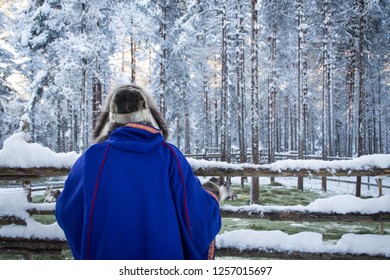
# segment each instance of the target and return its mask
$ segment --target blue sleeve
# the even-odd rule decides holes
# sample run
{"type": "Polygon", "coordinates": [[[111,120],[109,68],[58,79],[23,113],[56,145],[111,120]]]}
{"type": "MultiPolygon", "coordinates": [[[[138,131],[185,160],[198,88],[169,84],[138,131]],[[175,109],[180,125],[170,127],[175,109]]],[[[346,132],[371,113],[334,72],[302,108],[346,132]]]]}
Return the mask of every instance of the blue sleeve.
{"type": "Polygon", "coordinates": [[[191,241],[199,254],[203,259],[207,259],[209,248],[221,228],[221,220],[219,203],[214,197],[204,190],[199,180],[194,174],[190,165],[184,156],[176,147],[171,146],[173,153],[178,166],[174,168],[178,172],[174,172],[173,179],[174,179],[171,187],[178,205],[182,210],[186,216],[184,217],[191,241]]]}
{"type": "Polygon", "coordinates": [[[65,180],[64,188],[57,200],[55,212],[56,219],[59,225],[63,230],[67,239],[70,248],[75,259],[81,259],[81,250],[84,213],[84,190],[80,178],[78,178],[82,173],[83,157],[80,157],[73,166],[66,181],[65,180]]]}

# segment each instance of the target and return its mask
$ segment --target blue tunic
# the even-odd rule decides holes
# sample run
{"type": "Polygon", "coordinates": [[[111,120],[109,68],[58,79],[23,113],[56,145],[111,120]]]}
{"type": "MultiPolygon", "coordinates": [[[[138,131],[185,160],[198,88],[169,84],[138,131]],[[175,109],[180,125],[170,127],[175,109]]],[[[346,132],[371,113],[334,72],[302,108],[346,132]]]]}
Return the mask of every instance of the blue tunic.
{"type": "Polygon", "coordinates": [[[209,259],[210,246],[221,228],[221,220],[218,201],[203,189],[199,181],[193,174],[191,167],[180,151],[174,146],[165,142],[159,130],[140,124],[131,123],[115,130],[105,142],[93,145],[76,161],[65,183],[64,189],[57,201],[55,214],[59,225],[64,231],[74,259],[209,259]]]}

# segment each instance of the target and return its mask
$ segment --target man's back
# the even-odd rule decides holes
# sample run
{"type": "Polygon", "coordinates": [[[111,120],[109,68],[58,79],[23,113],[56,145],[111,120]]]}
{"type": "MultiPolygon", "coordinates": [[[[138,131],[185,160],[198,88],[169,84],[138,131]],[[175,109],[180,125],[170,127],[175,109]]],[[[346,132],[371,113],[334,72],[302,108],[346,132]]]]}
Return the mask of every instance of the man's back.
{"type": "Polygon", "coordinates": [[[202,189],[199,181],[193,174],[191,168],[185,158],[173,145],[166,143],[158,130],[146,125],[131,123],[115,130],[107,141],[93,146],[82,155],[73,168],[57,203],[56,215],[60,225],[64,230],[75,258],[80,259],[207,259],[208,249],[219,230],[221,225],[218,202],[202,189]]]}

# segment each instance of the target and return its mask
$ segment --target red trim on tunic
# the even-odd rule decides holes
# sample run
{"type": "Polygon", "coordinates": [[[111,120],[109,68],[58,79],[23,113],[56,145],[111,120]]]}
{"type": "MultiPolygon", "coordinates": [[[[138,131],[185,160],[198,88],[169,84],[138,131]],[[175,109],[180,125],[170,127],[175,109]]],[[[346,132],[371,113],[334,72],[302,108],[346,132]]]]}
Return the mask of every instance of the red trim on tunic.
{"type": "Polygon", "coordinates": [[[208,260],[215,260],[216,248],[216,243],[214,239],[213,242],[210,244],[208,254],[208,260]]]}
{"type": "Polygon", "coordinates": [[[159,130],[153,127],[146,125],[138,123],[128,123],[126,126],[128,127],[140,129],[147,131],[154,134],[161,134],[163,133],[159,130]]]}
{"type": "Polygon", "coordinates": [[[183,198],[184,202],[185,216],[187,225],[187,229],[190,237],[192,240],[190,227],[190,222],[187,204],[186,193],[186,186],[184,177],[182,169],[178,158],[175,152],[172,147],[167,144],[168,143],[163,142],[162,144],[167,147],[168,147],[172,154],[173,154],[177,164],[181,178],[184,193],[183,198]]]}
{"type": "Polygon", "coordinates": [[[88,240],[87,255],[87,259],[90,259],[90,251],[92,228],[92,224],[93,212],[97,195],[97,193],[99,185],[100,178],[106,159],[110,146],[111,145],[108,145],[105,152],[100,168],[97,179],[95,185],[94,195],[93,198],[90,211],[89,223],[88,234],[88,240]]]}

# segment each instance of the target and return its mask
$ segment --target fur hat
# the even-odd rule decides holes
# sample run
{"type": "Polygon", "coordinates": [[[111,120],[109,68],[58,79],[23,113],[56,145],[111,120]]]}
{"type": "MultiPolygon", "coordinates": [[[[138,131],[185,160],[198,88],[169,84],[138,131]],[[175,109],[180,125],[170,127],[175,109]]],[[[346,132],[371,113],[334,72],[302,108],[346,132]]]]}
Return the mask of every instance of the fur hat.
{"type": "Polygon", "coordinates": [[[161,130],[165,140],[168,138],[168,129],[164,119],[158,109],[151,94],[139,87],[134,85],[126,85],[117,88],[107,97],[105,107],[98,120],[93,133],[93,142],[101,142],[107,139],[113,130],[130,122],[134,122],[147,124],[161,130]]]}

